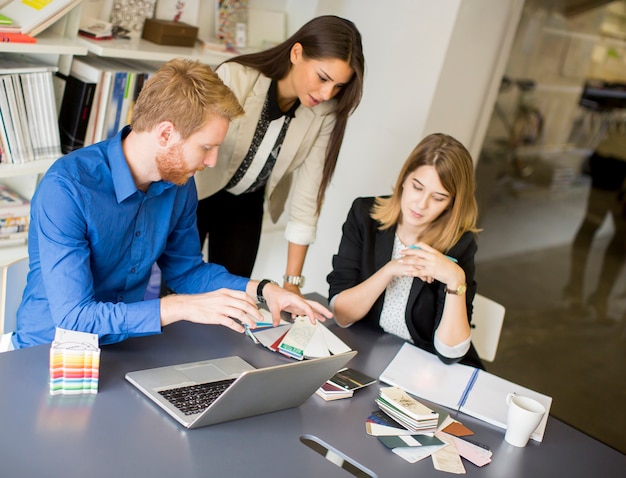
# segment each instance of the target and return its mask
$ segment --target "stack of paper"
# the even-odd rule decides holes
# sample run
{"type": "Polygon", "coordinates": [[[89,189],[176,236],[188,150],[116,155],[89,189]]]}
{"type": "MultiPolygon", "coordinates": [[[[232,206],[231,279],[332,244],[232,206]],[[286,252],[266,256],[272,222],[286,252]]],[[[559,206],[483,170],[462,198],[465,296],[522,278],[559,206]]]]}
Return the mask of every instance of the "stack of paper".
{"type": "Polygon", "coordinates": [[[85,333],[57,328],[54,340],[50,350],[50,395],[57,395],[96,394],[98,390],[100,351],[97,334],[85,333]]]}
{"type": "Polygon", "coordinates": [[[398,387],[386,387],[380,389],[380,393],[376,401],[380,409],[399,423],[409,430],[416,433],[433,435],[436,430],[438,424],[439,414],[425,405],[408,395],[405,391],[398,387]]]}
{"type": "Polygon", "coordinates": [[[319,358],[351,351],[351,349],[325,326],[320,323],[313,324],[307,316],[297,316],[292,324],[282,320],[278,326],[273,328],[270,317],[267,323],[258,323],[255,330],[248,329],[246,332],[256,343],[260,343],[269,349],[299,360],[307,358],[319,358]]]}

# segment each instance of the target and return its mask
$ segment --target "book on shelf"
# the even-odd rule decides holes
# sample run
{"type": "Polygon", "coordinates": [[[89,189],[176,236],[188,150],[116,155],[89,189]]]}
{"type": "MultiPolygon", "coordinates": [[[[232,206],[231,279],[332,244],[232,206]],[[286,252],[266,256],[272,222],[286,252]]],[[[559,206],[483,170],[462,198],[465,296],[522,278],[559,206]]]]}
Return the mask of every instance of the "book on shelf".
{"type": "Polygon", "coordinates": [[[80,4],[82,0],[49,0],[44,2],[40,1],[33,1],[13,0],[0,8],[0,14],[11,19],[16,24],[20,26],[20,32],[34,37],[41,32],[49,27],[70,12],[72,9],[80,4]]]}
{"type": "Polygon", "coordinates": [[[128,61],[112,59],[105,59],[89,55],[84,57],[74,57],[69,74],[82,78],[86,81],[95,83],[91,110],[87,124],[84,142],[85,146],[101,141],[115,134],[124,126],[129,123],[135,101],[145,81],[159,68],[154,64],[136,61],[128,61]]]}
{"type": "MultiPolygon", "coordinates": [[[[55,159],[61,155],[59,132],[56,119],[56,104],[52,76],[57,67],[44,65],[24,56],[0,54],[0,113],[3,127],[2,140],[6,143],[11,163],[22,163],[38,159],[55,159]]],[[[3,162],[7,162],[3,156],[3,162]]]]}
{"type": "MultiPolygon", "coordinates": [[[[6,127],[5,127],[3,115],[1,109],[2,102],[0,100],[0,164],[9,164],[13,163],[8,140],[6,127]]],[[[0,93],[0,97],[2,96],[0,93]]]]}
{"type": "Polygon", "coordinates": [[[7,17],[6,15],[0,14],[0,25],[3,26],[10,26],[14,25],[17,26],[14,22],[12,18],[7,17]]]}
{"type": "Polygon", "coordinates": [[[0,43],[36,43],[37,41],[35,37],[20,32],[14,31],[2,31],[0,28],[0,43]]]}
{"type": "Polygon", "coordinates": [[[0,183],[0,247],[16,245],[26,243],[28,238],[28,231],[30,216],[30,202],[3,183],[0,183]]]}
{"type": "Polygon", "coordinates": [[[92,102],[92,106],[87,125],[84,142],[84,145],[89,145],[104,139],[103,134],[104,124],[106,117],[106,111],[109,99],[110,86],[113,73],[109,65],[102,64],[96,57],[90,56],[84,57],[73,57],[70,74],[83,78],[87,81],[92,82],[96,84],[92,102]]]}
{"type": "Polygon", "coordinates": [[[25,210],[27,214],[30,202],[4,183],[0,183],[0,217],[5,217],[8,215],[15,216],[25,210]]]}
{"type": "Polygon", "coordinates": [[[118,131],[118,126],[120,121],[122,106],[124,98],[128,76],[128,72],[124,70],[117,70],[114,74],[106,121],[105,128],[105,139],[113,137],[118,131]]]}
{"type": "Polygon", "coordinates": [[[6,233],[0,233],[0,247],[7,247],[19,245],[27,243],[28,239],[28,231],[23,232],[11,233],[4,234],[6,233]]]}
{"type": "Polygon", "coordinates": [[[15,81],[16,75],[0,75],[0,108],[3,112],[2,114],[4,123],[7,130],[7,135],[9,142],[9,146],[14,163],[23,163],[31,161],[34,159],[32,146],[29,138],[28,131],[23,103],[23,97],[18,98],[18,94],[22,95],[20,89],[19,93],[15,91],[15,81]]]}
{"type": "Polygon", "coordinates": [[[66,154],[84,146],[86,133],[96,88],[96,82],[88,80],[70,72],[70,75],[66,78],[64,91],[59,114],[58,121],[61,143],[62,152],[66,154]]]}
{"type": "Polygon", "coordinates": [[[505,397],[510,393],[515,393],[536,399],[546,407],[546,414],[531,436],[534,440],[542,442],[552,402],[552,398],[482,370],[461,363],[444,364],[437,356],[405,342],[401,348],[379,377],[381,382],[401,388],[410,394],[441,406],[456,410],[501,428],[506,428],[508,407],[505,397]]]}
{"type": "Polygon", "coordinates": [[[51,72],[34,72],[20,75],[28,128],[33,149],[34,159],[55,159],[61,156],[60,138],[56,118],[56,103],[54,99],[54,93],[51,72]]]}

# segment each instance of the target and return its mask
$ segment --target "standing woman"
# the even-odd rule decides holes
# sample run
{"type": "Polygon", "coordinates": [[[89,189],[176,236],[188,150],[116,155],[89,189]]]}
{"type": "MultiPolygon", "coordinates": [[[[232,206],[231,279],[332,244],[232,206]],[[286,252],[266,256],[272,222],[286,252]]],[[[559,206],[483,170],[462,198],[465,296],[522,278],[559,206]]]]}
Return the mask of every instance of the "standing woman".
{"type": "Polygon", "coordinates": [[[276,222],[282,213],[291,190],[289,218],[285,234],[289,243],[284,287],[298,293],[303,283],[302,270],[308,247],[315,240],[317,224],[325,193],[333,174],[349,116],[359,104],[362,94],[364,70],[364,60],[360,33],[351,21],[334,16],[320,16],[308,22],[283,43],[262,52],[244,55],[228,60],[217,68],[217,73],[233,91],[246,111],[244,117],[232,122],[225,140],[220,147],[217,165],[210,171],[203,171],[196,174],[199,201],[197,219],[201,243],[209,236],[209,261],[224,265],[232,274],[252,273],[260,240],[265,199],[272,221],[276,222]]]}
{"type": "Polygon", "coordinates": [[[470,321],[473,299],[476,291],[474,258],[477,248],[475,236],[477,215],[473,164],[470,154],[460,142],[445,134],[431,134],[422,140],[410,154],[401,171],[391,196],[357,198],[353,203],[343,228],[343,233],[338,252],[333,258],[333,269],[327,278],[330,287],[329,298],[336,322],[344,328],[360,320],[400,337],[423,349],[436,354],[446,363],[460,362],[484,368],[470,340],[470,321]]]}

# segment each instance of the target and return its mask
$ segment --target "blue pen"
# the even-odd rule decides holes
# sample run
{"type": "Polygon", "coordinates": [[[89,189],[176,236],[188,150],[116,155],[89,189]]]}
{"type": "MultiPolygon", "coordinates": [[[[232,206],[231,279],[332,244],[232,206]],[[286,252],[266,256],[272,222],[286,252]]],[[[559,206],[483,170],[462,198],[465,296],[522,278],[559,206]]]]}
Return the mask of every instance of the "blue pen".
{"type": "MultiPolygon", "coordinates": [[[[458,261],[457,259],[447,255],[445,255],[445,257],[452,261],[456,263],[458,263],[458,261]]],[[[414,245],[410,245],[409,248],[414,249],[422,249],[418,246],[414,245]]]]}
{"type": "Polygon", "coordinates": [[[469,381],[457,405],[457,411],[459,411],[461,407],[463,407],[468,397],[470,392],[473,387],[476,380],[479,372],[479,368],[475,368],[469,381]]]}

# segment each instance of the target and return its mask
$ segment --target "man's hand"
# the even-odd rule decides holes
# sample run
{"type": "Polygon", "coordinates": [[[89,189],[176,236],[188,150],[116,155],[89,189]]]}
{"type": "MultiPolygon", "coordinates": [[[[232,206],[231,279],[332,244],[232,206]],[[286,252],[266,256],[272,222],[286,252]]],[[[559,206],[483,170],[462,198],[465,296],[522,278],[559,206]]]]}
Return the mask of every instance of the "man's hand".
{"type": "MultiPolygon", "coordinates": [[[[285,311],[291,313],[292,317],[299,316],[308,316],[311,322],[324,321],[333,317],[332,312],[317,302],[305,299],[300,295],[290,292],[273,283],[267,283],[263,289],[263,296],[272,315],[273,325],[276,326],[280,323],[280,312],[285,311]]],[[[251,296],[256,297],[256,292],[259,282],[251,280],[248,284],[246,290],[251,296]]]]}
{"type": "Polygon", "coordinates": [[[244,324],[251,328],[256,328],[256,323],[264,320],[258,308],[255,301],[246,292],[227,289],[220,289],[209,293],[182,295],[172,294],[161,299],[161,326],[182,320],[198,323],[223,325],[241,333],[245,331],[244,324]]]}

